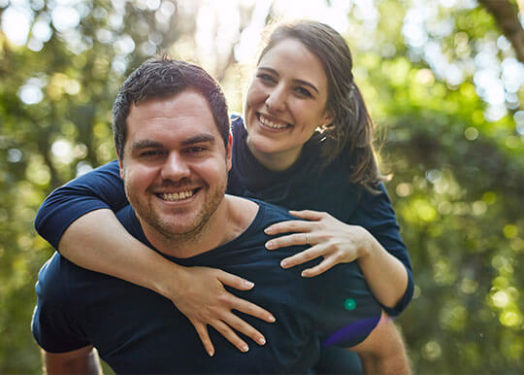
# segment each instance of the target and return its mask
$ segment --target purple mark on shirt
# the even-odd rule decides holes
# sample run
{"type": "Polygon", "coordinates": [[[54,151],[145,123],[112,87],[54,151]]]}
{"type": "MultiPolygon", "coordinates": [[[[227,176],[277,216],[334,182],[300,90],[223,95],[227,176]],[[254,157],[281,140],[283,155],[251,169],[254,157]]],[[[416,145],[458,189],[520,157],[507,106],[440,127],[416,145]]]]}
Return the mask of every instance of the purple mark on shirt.
{"type": "Polygon", "coordinates": [[[378,323],[380,316],[376,316],[358,321],[350,324],[342,328],[337,331],[323,342],[322,346],[324,347],[328,346],[344,341],[357,339],[362,337],[366,337],[375,327],[378,323]]]}

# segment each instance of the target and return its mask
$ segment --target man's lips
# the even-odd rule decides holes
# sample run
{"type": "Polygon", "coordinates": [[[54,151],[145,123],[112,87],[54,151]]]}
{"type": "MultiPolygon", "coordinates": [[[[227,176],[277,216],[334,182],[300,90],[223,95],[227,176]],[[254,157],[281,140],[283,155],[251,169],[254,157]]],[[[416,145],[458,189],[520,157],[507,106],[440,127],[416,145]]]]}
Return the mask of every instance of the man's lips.
{"type": "Polygon", "coordinates": [[[192,197],[198,192],[199,188],[195,188],[197,189],[189,189],[177,192],[169,192],[155,193],[156,196],[165,201],[174,202],[186,200],[192,197]]]}

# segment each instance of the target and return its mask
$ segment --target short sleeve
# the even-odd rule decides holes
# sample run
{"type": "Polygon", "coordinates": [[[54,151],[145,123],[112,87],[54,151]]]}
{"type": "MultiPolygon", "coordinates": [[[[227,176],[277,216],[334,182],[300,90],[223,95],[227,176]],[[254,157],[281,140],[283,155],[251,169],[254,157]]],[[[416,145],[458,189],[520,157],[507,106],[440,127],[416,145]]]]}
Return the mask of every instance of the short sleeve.
{"type": "Polygon", "coordinates": [[[90,345],[77,322],[77,318],[72,308],[73,301],[70,301],[66,290],[67,286],[60,273],[60,256],[56,254],[41,269],[36,287],[37,299],[37,304],[33,314],[32,323],[32,332],[34,337],[37,342],[45,351],[53,353],[60,353],[75,350],[90,345]]]}
{"type": "Polygon", "coordinates": [[[115,212],[128,204],[122,180],[120,178],[118,162],[116,160],[87,173],[54,190],[45,200],[39,210],[35,219],[35,227],[39,234],[45,239],[56,249],[63,233],[75,220],[92,211],[99,209],[110,209],[115,212]]]}

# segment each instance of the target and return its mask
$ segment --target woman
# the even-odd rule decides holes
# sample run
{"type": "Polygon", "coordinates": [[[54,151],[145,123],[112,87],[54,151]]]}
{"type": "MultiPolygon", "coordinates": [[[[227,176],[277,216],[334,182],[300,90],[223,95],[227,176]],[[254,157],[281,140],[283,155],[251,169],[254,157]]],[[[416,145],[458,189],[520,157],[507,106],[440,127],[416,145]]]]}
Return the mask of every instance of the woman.
{"type": "MultiPolygon", "coordinates": [[[[299,211],[291,212],[301,220],[279,223],[266,229],[267,234],[291,233],[267,242],[268,251],[284,246],[310,244],[310,249],[283,260],[282,267],[288,268],[312,259],[320,258],[316,266],[303,272],[303,277],[315,277],[338,263],[357,261],[374,295],[391,316],[400,313],[411,299],[413,286],[409,257],[400,237],[397,222],[377,168],[372,144],[373,126],[362,98],[351,73],[352,63],[350,52],[343,38],[329,26],[320,23],[303,21],[295,24],[279,26],[273,33],[259,60],[255,76],[248,91],[245,106],[245,127],[240,116],[233,119],[233,168],[229,176],[228,193],[260,199],[299,211]]],[[[108,208],[115,211],[127,205],[117,163],[113,162],[55,191],[45,201],[36,218],[36,229],[69,259],[85,268],[109,274],[151,289],[170,299],[192,322],[209,354],[214,352],[206,328],[208,323],[241,350],[246,350],[247,344],[234,331],[240,332],[261,344],[265,342],[263,335],[233,313],[234,309],[268,321],[275,320],[269,312],[227,292],[223,286],[244,290],[254,287],[245,280],[219,270],[206,268],[188,269],[167,261],[127,234],[108,208]],[[97,182],[101,178],[109,180],[115,189],[100,191],[97,182]]],[[[347,371],[349,365],[337,354],[336,364],[343,367],[321,367],[319,371],[347,371]]]]}

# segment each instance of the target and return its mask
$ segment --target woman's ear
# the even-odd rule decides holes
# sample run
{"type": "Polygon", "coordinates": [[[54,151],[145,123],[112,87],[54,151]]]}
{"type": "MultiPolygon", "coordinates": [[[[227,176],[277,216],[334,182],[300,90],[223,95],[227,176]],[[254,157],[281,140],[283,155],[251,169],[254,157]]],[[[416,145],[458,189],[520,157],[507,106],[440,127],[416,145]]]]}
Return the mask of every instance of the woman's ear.
{"type": "Polygon", "coordinates": [[[322,125],[320,127],[323,129],[328,129],[332,127],[334,122],[335,116],[331,114],[331,111],[326,111],[323,117],[322,125]]]}
{"type": "Polygon", "coordinates": [[[333,121],[334,123],[334,116],[333,116],[328,112],[326,112],[323,118],[322,124],[319,127],[322,131],[329,130],[333,128],[334,126],[333,121]]]}

